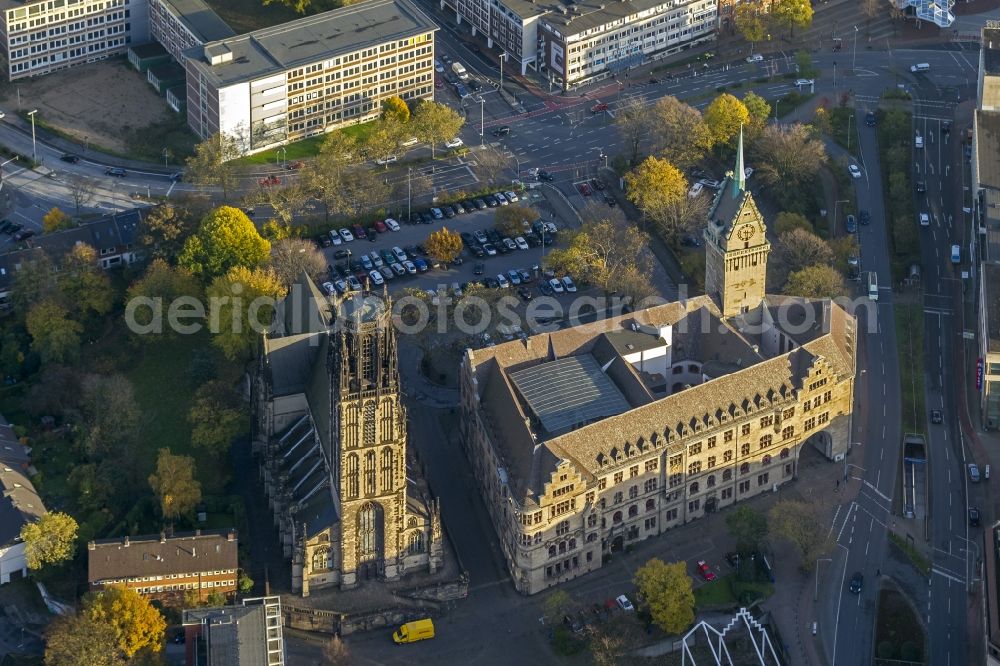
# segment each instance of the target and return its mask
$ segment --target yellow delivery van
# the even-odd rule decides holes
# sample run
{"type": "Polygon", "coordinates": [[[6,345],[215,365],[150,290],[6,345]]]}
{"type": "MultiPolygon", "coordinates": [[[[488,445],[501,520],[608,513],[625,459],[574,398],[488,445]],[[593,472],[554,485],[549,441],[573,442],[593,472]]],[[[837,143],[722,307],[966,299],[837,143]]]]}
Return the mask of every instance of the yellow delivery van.
{"type": "Polygon", "coordinates": [[[428,618],[403,624],[393,635],[394,642],[398,644],[407,643],[434,638],[435,632],[432,620],[428,618]]]}

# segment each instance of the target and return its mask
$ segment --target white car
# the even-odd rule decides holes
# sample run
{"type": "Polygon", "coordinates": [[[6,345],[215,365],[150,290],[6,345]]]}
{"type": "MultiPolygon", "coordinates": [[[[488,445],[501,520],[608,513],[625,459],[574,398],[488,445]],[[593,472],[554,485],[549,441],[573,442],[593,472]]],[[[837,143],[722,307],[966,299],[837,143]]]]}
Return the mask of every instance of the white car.
{"type": "Polygon", "coordinates": [[[0,119],[3,119],[5,117],[5,113],[2,111],[0,111],[0,119]]]}
{"type": "Polygon", "coordinates": [[[744,171],[744,175],[745,179],[749,179],[752,175],[754,173],[754,169],[751,167],[745,167],[744,171]]]}
{"type": "Polygon", "coordinates": [[[795,85],[799,87],[806,86],[810,86],[814,84],[814,79],[797,79],[795,85]]]}
{"type": "Polygon", "coordinates": [[[561,281],[566,291],[570,293],[574,293],[577,291],[577,287],[569,275],[562,277],[561,281]]]}
{"type": "Polygon", "coordinates": [[[350,230],[346,228],[342,228],[338,231],[340,236],[344,242],[350,242],[354,240],[354,236],[350,230]]]}
{"type": "Polygon", "coordinates": [[[558,278],[553,278],[549,280],[549,284],[553,292],[560,294],[566,292],[562,282],[558,278]]]}
{"type": "Polygon", "coordinates": [[[922,136],[918,135],[915,138],[915,148],[920,149],[924,148],[924,140],[922,136]]]}
{"type": "Polygon", "coordinates": [[[343,241],[338,230],[334,229],[329,232],[329,236],[333,245],[336,246],[340,246],[343,242],[343,241]]]}
{"type": "Polygon", "coordinates": [[[746,58],[746,63],[754,63],[763,61],[763,56],[760,54],[752,54],[746,58]]]}
{"type": "Polygon", "coordinates": [[[400,226],[398,222],[392,218],[387,218],[383,221],[388,229],[393,232],[397,232],[400,231],[400,226]]]}
{"type": "Polygon", "coordinates": [[[632,604],[625,595],[621,595],[616,598],[617,605],[624,611],[631,612],[635,610],[632,604]]]}
{"type": "Polygon", "coordinates": [[[393,155],[390,155],[385,158],[376,159],[375,163],[380,166],[383,166],[397,162],[397,156],[393,155]]]}
{"type": "Polygon", "coordinates": [[[401,262],[407,274],[412,275],[416,274],[417,270],[415,264],[411,261],[408,260],[401,262]]]}
{"type": "Polygon", "coordinates": [[[849,171],[852,177],[858,179],[856,178],[861,178],[862,174],[860,168],[854,164],[849,164],[849,171]]]}
{"type": "Polygon", "coordinates": [[[691,198],[696,198],[702,193],[704,189],[704,185],[699,182],[695,182],[689,190],[688,195],[691,198]]]}
{"type": "Polygon", "coordinates": [[[393,254],[400,263],[406,262],[408,258],[405,252],[398,246],[394,246],[391,250],[393,254]]]}
{"type": "Polygon", "coordinates": [[[919,213],[919,220],[920,226],[926,227],[930,225],[930,221],[928,213],[919,213]]]}
{"type": "Polygon", "coordinates": [[[525,239],[519,236],[514,239],[514,241],[517,247],[521,250],[528,250],[529,246],[525,239]]]}
{"type": "Polygon", "coordinates": [[[510,191],[503,192],[510,203],[516,202],[520,199],[519,198],[514,192],[510,191]]]}
{"type": "Polygon", "coordinates": [[[496,279],[498,283],[500,288],[506,289],[510,287],[510,283],[508,279],[503,273],[496,275],[496,279]]]}
{"type": "Polygon", "coordinates": [[[377,270],[370,270],[369,275],[371,282],[376,286],[380,286],[384,284],[384,279],[381,273],[377,270]]]}
{"type": "Polygon", "coordinates": [[[331,296],[335,294],[336,290],[335,285],[331,282],[322,282],[322,287],[326,293],[326,294],[331,296]]]}
{"type": "Polygon", "coordinates": [[[507,198],[503,192],[498,192],[494,194],[494,196],[502,207],[510,204],[507,198]]]}
{"type": "Polygon", "coordinates": [[[456,137],[456,138],[450,140],[445,143],[445,147],[450,148],[456,148],[460,147],[464,145],[464,143],[461,138],[456,137]]]}
{"type": "Polygon", "coordinates": [[[406,147],[410,147],[416,145],[419,141],[417,137],[411,137],[401,143],[401,146],[406,147]]]}
{"type": "Polygon", "coordinates": [[[444,68],[442,64],[436,59],[434,61],[434,68],[437,73],[444,73],[444,68]]]}

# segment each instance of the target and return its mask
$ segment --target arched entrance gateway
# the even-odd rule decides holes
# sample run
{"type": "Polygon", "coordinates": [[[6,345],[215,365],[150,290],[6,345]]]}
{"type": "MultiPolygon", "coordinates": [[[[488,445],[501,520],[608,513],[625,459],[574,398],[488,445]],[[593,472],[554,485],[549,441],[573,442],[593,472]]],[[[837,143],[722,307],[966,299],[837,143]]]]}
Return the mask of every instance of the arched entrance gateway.
{"type": "Polygon", "coordinates": [[[357,538],[357,551],[358,575],[360,579],[369,580],[382,575],[384,570],[384,514],[381,505],[374,503],[368,503],[362,507],[358,513],[357,538]]]}

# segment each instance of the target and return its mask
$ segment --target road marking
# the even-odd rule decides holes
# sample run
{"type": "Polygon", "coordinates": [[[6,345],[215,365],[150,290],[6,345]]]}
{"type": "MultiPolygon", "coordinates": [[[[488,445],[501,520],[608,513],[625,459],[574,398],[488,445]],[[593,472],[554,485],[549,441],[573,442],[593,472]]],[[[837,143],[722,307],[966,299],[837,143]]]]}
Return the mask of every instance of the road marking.
{"type": "Polygon", "coordinates": [[[949,580],[962,585],[965,585],[965,581],[956,575],[947,571],[943,569],[937,565],[933,565],[932,569],[932,573],[940,575],[949,580]]]}
{"type": "Polygon", "coordinates": [[[876,487],[866,480],[865,479],[864,484],[876,493],[880,497],[887,502],[891,503],[891,499],[886,495],[880,491],[876,487]]]}

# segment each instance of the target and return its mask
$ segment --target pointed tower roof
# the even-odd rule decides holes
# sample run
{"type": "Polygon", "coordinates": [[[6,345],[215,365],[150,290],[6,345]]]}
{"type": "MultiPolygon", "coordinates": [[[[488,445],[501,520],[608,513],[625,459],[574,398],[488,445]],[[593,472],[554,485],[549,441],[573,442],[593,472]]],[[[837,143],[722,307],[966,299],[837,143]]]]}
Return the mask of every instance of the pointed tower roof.
{"type": "Polygon", "coordinates": [[[732,178],[732,197],[737,198],[741,192],[746,190],[746,182],[743,152],[743,128],[741,124],[735,167],[732,178]]]}

